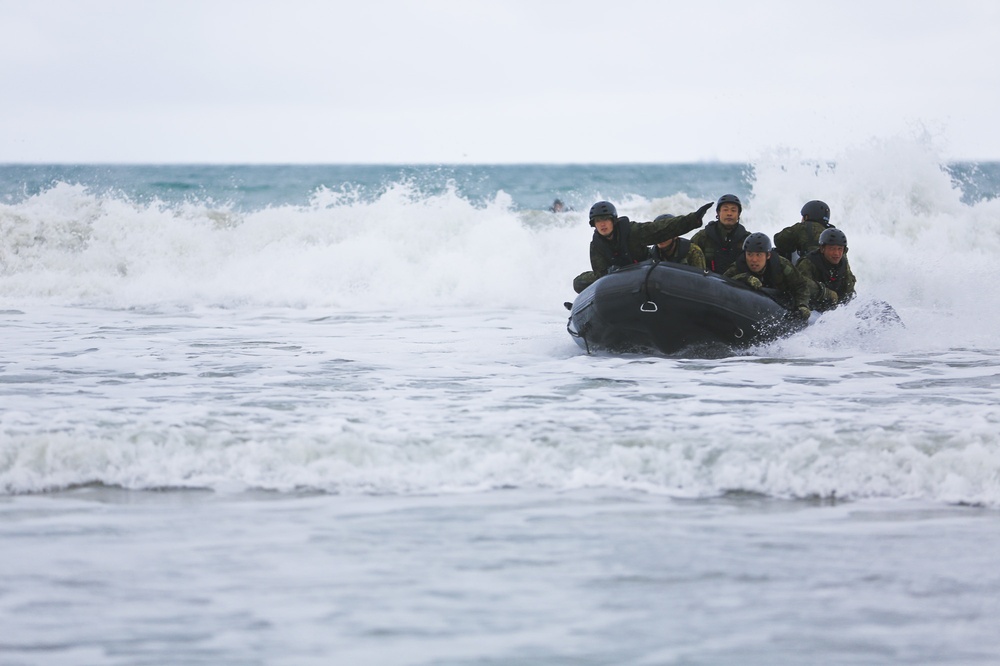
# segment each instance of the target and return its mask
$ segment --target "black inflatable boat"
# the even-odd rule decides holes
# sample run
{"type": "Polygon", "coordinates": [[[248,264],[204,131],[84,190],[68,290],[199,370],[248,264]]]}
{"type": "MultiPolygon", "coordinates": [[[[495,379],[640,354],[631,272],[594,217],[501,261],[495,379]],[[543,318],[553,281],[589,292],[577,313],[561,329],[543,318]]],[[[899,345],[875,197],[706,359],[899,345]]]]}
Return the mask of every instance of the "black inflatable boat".
{"type": "Polygon", "coordinates": [[[580,293],[572,305],[567,330],[585,351],[604,350],[618,352],[658,351],[667,355],[688,350],[733,349],[766,342],[802,329],[807,323],[779,303],[771,290],[756,291],[714,273],[683,265],[651,260],[620,269],[601,278],[580,293]]]}

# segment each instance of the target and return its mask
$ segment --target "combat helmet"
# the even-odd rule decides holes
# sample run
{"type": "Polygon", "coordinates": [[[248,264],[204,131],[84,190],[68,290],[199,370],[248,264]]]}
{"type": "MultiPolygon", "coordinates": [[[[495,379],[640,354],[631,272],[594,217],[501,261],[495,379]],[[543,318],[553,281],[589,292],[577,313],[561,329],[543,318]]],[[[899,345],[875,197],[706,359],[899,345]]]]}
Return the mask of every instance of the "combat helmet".
{"type": "Polygon", "coordinates": [[[772,244],[770,238],[765,234],[761,232],[754,232],[747,236],[743,244],[743,248],[744,252],[770,252],[772,249],[772,244]]]}
{"type": "Polygon", "coordinates": [[[813,200],[805,203],[801,210],[801,214],[804,220],[810,220],[825,223],[829,223],[830,217],[830,208],[825,202],[818,200],[813,200]]]}
{"type": "Polygon", "coordinates": [[[595,221],[598,219],[610,218],[616,221],[618,217],[616,209],[614,205],[607,201],[599,201],[592,206],[589,213],[590,226],[595,226],[595,221]]]}
{"type": "Polygon", "coordinates": [[[742,214],[742,204],[739,198],[733,194],[724,194],[718,199],[715,210],[717,215],[722,205],[728,203],[735,204],[738,208],[740,217],[742,214]]]}
{"type": "Polygon", "coordinates": [[[846,235],[843,231],[834,227],[831,227],[824,230],[820,235],[818,241],[820,246],[827,245],[838,245],[843,246],[846,252],[848,246],[846,235]]]}

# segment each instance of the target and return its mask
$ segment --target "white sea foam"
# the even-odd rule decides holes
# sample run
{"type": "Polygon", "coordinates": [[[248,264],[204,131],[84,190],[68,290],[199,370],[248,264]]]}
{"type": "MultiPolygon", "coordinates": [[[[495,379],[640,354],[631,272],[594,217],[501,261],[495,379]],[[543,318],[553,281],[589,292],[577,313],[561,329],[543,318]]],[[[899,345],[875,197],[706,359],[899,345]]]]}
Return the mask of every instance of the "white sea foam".
{"type": "MultiPolygon", "coordinates": [[[[144,203],[63,183],[0,210],[0,295],[6,304],[0,423],[0,492],[31,492],[94,482],[131,488],[183,487],[397,493],[463,492],[500,487],[554,488],[615,487],[694,498],[741,490],[779,497],[890,497],[1000,505],[1000,414],[997,405],[997,253],[1000,243],[1000,200],[963,203],[961,191],[922,144],[890,141],[845,153],[834,165],[809,165],[790,155],[761,157],[745,212],[746,226],[771,234],[796,220],[803,200],[824,198],[848,236],[860,297],[821,318],[801,333],[738,357],[709,360],[581,355],[563,328],[572,277],[586,267],[590,230],[581,211],[558,215],[518,208],[503,190],[475,204],[449,188],[428,195],[411,183],[392,184],[372,198],[320,187],[306,206],[279,205],[248,212],[202,203],[144,203]],[[859,311],[876,298],[893,304],[906,328],[857,318],[859,311]]],[[[621,213],[640,220],[692,210],[703,202],[683,192],[652,199],[635,196],[617,202],[621,213]]]]}
{"type": "MultiPolygon", "coordinates": [[[[558,215],[517,209],[508,194],[498,191],[491,201],[472,203],[452,189],[427,195],[410,182],[389,186],[375,198],[363,199],[347,190],[318,189],[307,206],[282,205],[249,212],[203,203],[135,203],[115,194],[97,194],[80,185],[60,184],[17,204],[0,206],[0,296],[10,303],[27,301],[119,307],[261,306],[365,308],[443,306],[549,307],[572,297],[571,277],[587,267],[588,228],[583,211],[558,215]]],[[[754,164],[753,192],[745,206],[744,224],[771,235],[797,220],[802,201],[820,197],[832,205],[832,221],[847,233],[860,294],[888,301],[903,313],[944,335],[936,321],[964,334],[998,323],[988,304],[995,301],[1000,247],[1000,199],[963,203],[961,191],[930,149],[920,142],[894,140],[843,153],[833,166],[809,164],[790,154],[764,156],[754,164]]],[[[681,192],[650,200],[635,195],[618,202],[621,213],[642,221],[662,212],[684,213],[704,202],[681,192]]]]}

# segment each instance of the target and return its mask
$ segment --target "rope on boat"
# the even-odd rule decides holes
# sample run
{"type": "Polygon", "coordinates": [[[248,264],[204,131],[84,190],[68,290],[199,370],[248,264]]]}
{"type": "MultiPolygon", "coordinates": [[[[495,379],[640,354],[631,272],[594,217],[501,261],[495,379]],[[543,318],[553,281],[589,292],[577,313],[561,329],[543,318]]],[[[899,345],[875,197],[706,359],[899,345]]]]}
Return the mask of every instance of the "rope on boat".
{"type": "Polygon", "coordinates": [[[646,300],[640,306],[640,311],[646,313],[654,313],[658,311],[658,307],[656,303],[651,300],[649,292],[649,279],[652,272],[660,262],[660,259],[656,259],[647,271],[643,284],[643,290],[646,300]]]}

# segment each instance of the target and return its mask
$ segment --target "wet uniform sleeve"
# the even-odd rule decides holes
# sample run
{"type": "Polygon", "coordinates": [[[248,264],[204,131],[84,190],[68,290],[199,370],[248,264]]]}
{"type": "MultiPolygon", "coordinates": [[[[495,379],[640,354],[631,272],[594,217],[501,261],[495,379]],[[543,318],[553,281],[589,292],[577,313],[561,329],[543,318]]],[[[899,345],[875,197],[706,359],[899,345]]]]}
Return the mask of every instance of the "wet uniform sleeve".
{"type": "Polygon", "coordinates": [[[736,264],[733,264],[723,273],[723,277],[725,277],[741,283],[746,284],[748,279],[752,275],[748,272],[738,272],[738,268],[736,264]]]}
{"type": "Polygon", "coordinates": [[[796,228],[800,224],[796,224],[785,228],[775,234],[774,239],[774,245],[780,255],[790,259],[792,253],[799,247],[796,238],[796,228]]]}
{"type": "Polygon", "coordinates": [[[658,216],[652,222],[642,223],[636,223],[631,232],[634,238],[638,239],[643,245],[652,245],[674,237],[681,236],[702,225],[702,219],[695,211],[686,215],[673,217],[665,215],[658,216]]]}
{"type": "Polygon", "coordinates": [[[783,274],[791,296],[794,298],[795,306],[798,307],[804,306],[809,308],[810,292],[808,279],[796,270],[788,260],[783,260],[783,274]]]}
{"type": "Polygon", "coordinates": [[[596,241],[592,241],[590,247],[590,260],[593,272],[599,277],[606,275],[610,269],[610,266],[605,255],[596,244],[596,241]]]}
{"type": "Polygon", "coordinates": [[[800,274],[807,285],[811,305],[819,307],[824,300],[824,289],[817,279],[815,268],[811,261],[801,261],[795,266],[795,270],[800,274]]]}
{"type": "Polygon", "coordinates": [[[692,243],[688,252],[687,257],[688,265],[698,268],[702,270],[706,270],[706,261],[704,253],[700,247],[692,243]]]}
{"type": "Polygon", "coordinates": [[[589,286],[598,280],[600,276],[598,276],[594,271],[588,271],[578,275],[573,282],[574,291],[578,294],[585,290],[589,286]]]}
{"type": "Polygon", "coordinates": [[[844,289],[844,293],[840,295],[841,301],[845,302],[855,296],[855,291],[856,279],[848,264],[846,267],[846,276],[844,289]]]}

